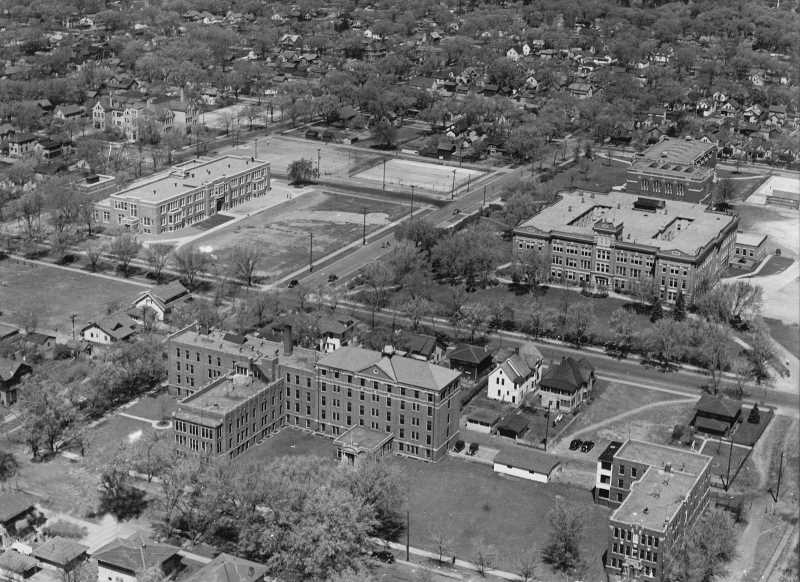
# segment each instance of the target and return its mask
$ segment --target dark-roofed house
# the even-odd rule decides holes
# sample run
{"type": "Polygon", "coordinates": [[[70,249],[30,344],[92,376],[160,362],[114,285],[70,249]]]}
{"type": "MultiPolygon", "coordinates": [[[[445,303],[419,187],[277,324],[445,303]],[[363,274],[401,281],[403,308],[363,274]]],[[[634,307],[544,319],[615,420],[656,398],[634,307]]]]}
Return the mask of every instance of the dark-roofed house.
{"type": "Polygon", "coordinates": [[[152,569],[158,569],[164,576],[169,576],[179,569],[182,557],[178,554],[179,548],[170,545],[157,543],[151,541],[138,535],[134,535],[126,539],[118,538],[96,551],[92,557],[97,560],[98,576],[98,581],[110,581],[123,580],[127,582],[136,582],[143,572],[152,569]]]}
{"type": "Polygon", "coordinates": [[[41,520],[41,516],[35,506],[36,498],[24,492],[16,491],[0,495],[0,543],[0,547],[5,548],[11,545],[14,541],[30,532],[33,526],[41,520]]]}
{"type": "Polygon", "coordinates": [[[105,345],[109,345],[132,338],[137,332],[138,326],[137,322],[125,313],[117,313],[109,316],[97,322],[91,322],[81,329],[81,338],[86,341],[96,344],[105,345]]]}
{"type": "Polygon", "coordinates": [[[48,540],[39,546],[33,551],[33,555],[38,561],[40,567],[54,571],[60,574],[62,579],[67,580],[72,580],[72,573],[87,557],[87,553],[88,547],[69,539],[57,536],[48,540]]]}
{"type": "Polygon", "coordinates": [[[0,403],[4,406],[10,406],[17,401],[17,386],[25,376],[32,373],[32,368],[26,363],[19,360],[12,360],[0,357],[0,403]]]}
{"type": "Polygon", "coordinates": [[[266,581],[267,566],[229,554],[223,553],[217,556],[210,562],[182,581],[185,582],[262,582],[266,581]]]}
{"type": "Polygon", "coordinates": [[[424,334],[404,333],[396,343],[396,347],[401,355],[412,358],[435,363],[440,362],[444,354],[444,348],[440,342],[433,336],[424,334]]]}
{"type": "Polygon", "coordinates": [[[8,549],[0,555],[0,580],[12,582],[21,582],[31,578],[39,569],[37,560],[31,557],[14,550],[8,549]]]}
{"type": "Polygon", "coordinates": [[[157,321],[164,321],[165,315],[169,313],[174,306],[188,298],[191,294],[179,281],[175,281],[166,285],[152,288],[140,293],[133,302],[133,308],[138,310],[147,309],[151,309],[155,314],[157,321]]]}
{"type": "Polygon", "coordinates": [[[0,322],[0,342],[14,341],[19,338],[20,332],[19,328],[15,326],[8,324],[0,322]]]}
{"type": "Polygon", "coordinates": [[[36,136],[28,134],[16,134],[8,140],[9,156],[11,157],[20,158],[32,153],[39,139],[36,136]]]}
{"type": "Polygon", "coordinates": [[[525,416],[517,412],[509,415],[502,419],[498,425],[497,423],[497,434],[504,437],[511,438],[515,440],[519,438],[527,431],[528,425],[528,421],[525,416]]]}
{"type": "Polygon", "coordinates": [[[540,383],[541,407],[566,412],[571,412],[588,398],[592,390],[595,377],[593,366],[584,358],[577,360],[571,357],[566,357],[557,365],[551,366],[543,376],[540,383]]]}
{"type": "Polygon", "coordinates": [[[493,461],[493,469],[496,473],[530,480],[542,483],[547,483],[553,473],[560,464],[555,457],[529,448],[515,447],[517,448],[506,448],[496,455],[493,461]]]}
{"type": "Polygon", "coordinates": [[[492,354],[487,348],[466,344],[462,344],[458,346],[447,355],[451,369],[455,369],[460,371],[470,380],[475,381],[479,377],[488,372],[491,368],[493,363],[492,354]]]}
{"type": "Polygon", "coordinates": [[[34,332],[27,333],[22,337],[22,341],[31,348],[38,350],[41,355],[46,356],[51,356],[56,342],[56,336],[48,333],[34,332]]]}
{"type": "Polygon", "coordinates": [[[350,343],[354,335],[355,326],[353,320],[342,320],[329,317],[321,317],[317,325],[320,333],[319,344],[319,349],[324,353],[328,353],[350,343]]]}
{"type": "Polygon", "coordinates": [[[732,399],[704,394],[696,406],[696,411],[692,423],[696,430],[705,433],[722,436],[727,434],[740,418],[741,414],[741,403],[732,399]]]}

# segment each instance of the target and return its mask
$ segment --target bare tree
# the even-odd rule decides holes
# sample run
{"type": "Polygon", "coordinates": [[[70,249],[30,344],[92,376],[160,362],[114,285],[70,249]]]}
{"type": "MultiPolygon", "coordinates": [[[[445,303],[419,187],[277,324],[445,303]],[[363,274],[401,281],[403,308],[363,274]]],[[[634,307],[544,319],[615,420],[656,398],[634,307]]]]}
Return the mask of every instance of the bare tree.
{"type": "Polygon", "coordinates": [[[86,255],[89,262],[89,266],[92,272],[95,272],[102,255],[105,251],[105,246],[101,244],[93,244],[88,246],[86,250],[86,255]]]}
{"type": "Polygon", "coordinates": [[[176,268],[181,274],[187,287],[194,288],[198,277],[208,266],[209,262],[209,256],[192,246],[188,245],[179,248],[173,252],[172,259],[176,268]]]}
{"type": "Polygon", "coordinates": [[[429,532],[434,543],[437,549],[439,563],[442,563],[444,554],[450,551],[454,540],[446,524],[436,522],[429,527],[429,532]]]}
{"type": "Polygon", "coordinates": [[[152,273],[156,281],[160,282],[162,277],[162,273],[167,264],[169,255],[172,249],[172,246],[167,244],[152,244],[146,250],[146,258],[151,268],[152,273]]]}
{"type": "Polygon", "coordinates": [[[698,354],[705,368],[709,373],[711,377],[714,395],[718,393],[722,372],[729,366],[732,354],[731,353],[730,333],[728,329],[721,324],[710,322],[702,326],[701,331],[702,338],[698,354]]]}
{"type": "Polygon", "coordinates": [[[233,276],[245,282],[248,287],[252,285],[255,272],[258,264],[262,257],[262,253],[257,247],[250,245],[240,246],[235,248],[230,258],[231,264],[231,269],[233,276]]]}
{"type": "Polygon", "coordinates": [[[124,233],[114,238],[109,247],[109,252],[117,261],[126,278],[129,273],[129,267],[131,262],[136,256],[141,248],[141,244],[132,234],[124,233]]]}
{"type": "Polygon", "coordinates": [[[537,556],[529,551],[521,554],[516,560],[517,566],[517,572],[523,582],[532,582],[535,578],[538,561],[537,556]]]}

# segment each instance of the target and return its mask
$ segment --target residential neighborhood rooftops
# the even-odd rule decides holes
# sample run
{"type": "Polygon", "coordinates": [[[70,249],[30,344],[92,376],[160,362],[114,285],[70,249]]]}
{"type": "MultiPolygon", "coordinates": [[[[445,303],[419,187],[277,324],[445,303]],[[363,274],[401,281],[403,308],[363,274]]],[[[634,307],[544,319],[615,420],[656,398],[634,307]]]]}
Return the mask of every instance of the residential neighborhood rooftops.
{"type": "Polygon", "coordinates": [[[48,334],[34,331],[32,332],[26,333],[24,337],[25,341],[39,345],[43,345],[44,344],[51,340],[55,340],[55,336],[48,334]]]}
{"type": "Polygon", "coordinates": [[[711,461],[711,457],[694,452],[669,446],[630,439],[624,443],[615,456],[615,460],[626,460],[647,465],[652,467],[661,468],[670,465],[672,471],[696,476],[700,474],[711,461]]]}
{"type": "Polygon", "coordinates": [[[715,396],[708,394],[703,394],[696,406],[697,412],[702,413],[730,418],[735,418],[741,412],[741,402],[728,398],[715,396]]]}
{"type": "Polygon", "coordinates": [[[448,360],[455,360],[468,363],[479,364],[487,360],[492,358],[492,353],[483,347],[466,344],[461,344],[447,354],[448,360]]]}
{"type": "Polygon", "coordinates": [[[501,414],[497,411],[485,408],[478,408],[467,415],[467,420],[471,422],[492,426],[500,419],[501,414]]]}
{"type": "Polygon", "coordinates": [[[637,198],[628,193],[612,191],[606,194],[577,191],[563,193],[561,200],[547,207],[517,228],[515,232],[522,234],[529,233],[553,233],[595,238],[595,225],[603,220],[621,230],[619,243],[631,243],[656,248],[663,252],[675,251],[693,256],[706,246],[714,236],[736,221],[738,217],[718,212],[709,211],[705,205],[669,200],[659,209],[645,210],[636,207],[637,198]]]}
{"type": "Polygon", "coordinates": [[[178,281],[174,281],[166,285],[157,286],[142,292],[138,295],[137,299],[149,295],[159,300],[164,304],[167,304],[190,293],[183,284],[178,281]]]}
{"type": "Polygon", "coordinates": [[[632,483],[630,492],[624,502],[612,513],[609,520],[637,526],[654,531],[664,531],[667,527],[693,487],[696,479],[695,475],[671,472],[652,467],[645,472],[642,478],[632,483]]]}
{"type": "Polygon", "coordinates": [[[267,572],[267,567],[261,564],[222,552],[210,562],[182,581],[185,582],[259,582],[267,572]]]}
{"type": "Polygon", "coordinates": [[[380,378],[384,378],[404,385],[438,391],[446,387],[459,377],[459,372],[423,361],[400,356],[389,356],[376,351],[346,346],[332,352],[320,358],[318,365],[356,373],[362,373],[380,378]]]}
{"type": "Polygon", "coordinates": [[[554,389],[570,393],[575,393],[590,380],[594,370],[590,363],[584,358],[577,360],[571,357],[566,357],[557,365],[551,366],[543,376],[540,382],[541,387],[545,389],[554,389]]]}
{"type": "Polygon", "coordinates": [[[21,553],[15,550],[7,550],[0,555],[0,571],[11,572],[21,577],[8,578],[12,580],[28,578],[24,574],[37,567],[38,563],[36,559],[27,555],[21,553]]]}
{"type": "Polygon", "coordinates": [[[58,536],[48,540],[36,548],[33,553],[36,558],[54,564],[64,566],[69,564],[87,552],[88,547],[69,539],[58,536]]]}
{"type": "Polygon", "coordinates": [[[179,548],[170,545],[153,542],[139,535],[135,535],[128,538],[118,538],[94,552],[93,557],[99,562],[106,563],[131,572],[139,572],[155,566],[159,566],[178,552],[179,548]]]}
{"type": "Polygon", "coordinates": [[[517,468],[532,470],[539,473],[550,474],[554,469],[560,465],[558,458],[533,449],[518,447],[514,448],[508,447],[500,451],[494,458],[494,463],[502,464],[517,468]]]}
{"type": "Polygon", "coordinates": [[[13,378],[21,367],[27,367],[28,365],[21,360],[13,360],[1,357],[0,358],[0,381],[7,381],[13,378]]]}

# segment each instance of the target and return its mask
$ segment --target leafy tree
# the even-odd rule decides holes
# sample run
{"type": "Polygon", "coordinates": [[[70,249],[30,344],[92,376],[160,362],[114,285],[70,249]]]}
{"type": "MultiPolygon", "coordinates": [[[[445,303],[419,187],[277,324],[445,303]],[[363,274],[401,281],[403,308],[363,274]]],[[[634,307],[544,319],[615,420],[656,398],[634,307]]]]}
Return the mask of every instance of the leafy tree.
{"type": "Polygon", "coordinates": [[[151,271],[156,281],[161,281],[163,269],[166,267],[172,246],[167,244],[153,244],[148,246],[145,252],[147,261],[151,267],[151,271]]]}
{"type": "Polygon", "coordinates": [[[708,510],[689,531],[681,536],[675,541],[666,557],[663,578],[666,582],[704,582],[725,574],[725,565],[734,555],[737,537],[732,519],[729,515],[717,510],[708,510]]]}
{"type": "Polygon", "coordinates": [[[41,215],[44,205],[44,201],[42,195],[36,190],[32,190],[22,195],[15,203],[13,207],[13,213],[23,222],[26,238],[30,240],[37,236],[41,226],[41,215]]]}
{"type": "Polygon", "coordinates": [[[377,460],[366,460],[353,470],[345,473],[345,482],[351,494],[372,510],[375,524],[372,534],[382,539],[396,539],[404,527],[404,517],[402,511],[406,498],[405,487],[406,483],[404,478],[397,466],[377,460]]]}
{"type": "Polygon", "coordinates": [[[503,211],[503,217],[505,222],[512,228],[536,214],[539,207],[539,203],[534,198],[531,192],[524,192],[518,191],[511,195],[506,202],[503,211]]]}
{"type": "Polygon", "coordinates": [[[302,159],[291,162],[288,169],[288,176],[291,183],[298,185],[302,185],[311,183],[318,178],[318,173],[313,161],[303,158],[302,159]]]}
{"type": "Polygon", "coordinates": [[[447,552],[451,551],[454,540],[450,529],[446,524],[440,523],[431,523],[428,527],[429,534],[436,548],[438,556],[438,560],[440,564],[443,562],[443,557],[447,552]]]}
{"type": "Polygon", "coordinates": [[[729,367],[732,357],[731,342],[731,335],[727,328],[718,323],[708,322],[700,328],[702,334],[698,354],[703,366],[710,373],[714,394],[717,394],[722,373],[729,367]]]}
{"type": "Polygon", "coordinates": [[[654,278],[651,276],[633,280],[632,289],[633,293],[637,298],[642,306],[652,303],[658,293],[656,284],[654,278]]]}
{"type": "Polygon", "coordinates": [[[673,320],[667,319],[660,319],[653,326],[649,332],[647,340],[648,348],[656,353],[665,367],[678,358],[682,353],[682,343],[684,340],[686,332],[683,326],[673,320]]]}
{"type": "Polygon", "coordinates": [[[611,332],[613,340],[619,350],[625,353],[629,352],[633,344],[636,333],[636,322],[635,317],[629,310],[622,308],[617,308],[611,315],[609,321],[609,329],[611,332]]]}
{"type": "Polygon", "coordinates": [[[551,528],[550,538],[543,551],[543,560],[552,565],[555,570],[567,572],[573,571],[581,565],[580,544],[583,536],[584,520],[580,510],[569,506],[557,500],[555,508],[550,512],[549,520],[551,528]]]}
{"type": "Polygon", "coordinates": [[[751,348],[746,352],[751,365],[752,376],[759,385],[771,378],[770,365],[775,355],[775,350],[768,330],[761,320],[757,320],[756,324],[752,326],[751,332],[747,334],[747,342],[751,348]]]}
{"type": "Polygon", "coordinates": [[[372,136],[379,142],[377,143],[384,146],[387,148],[392,148],[395,144],[397,137],[397,130],[391,122],[384,116],[374,127],[372,131],[372,136]]]}
{"type": "Polygon", "coordinates": [[[489,309],[483,303],[473,302],[462,305],[457,316],[459,324],[468,329],[470,333],[470,342],[474,342],[476,332],[483,330],[488,323],[490,315],[489,309]]]}
{"type": "Polygon", "coordinates": [[[252,245],[242,245],[235,248],[233,253],[230,258],[232,272],[234,276],[244,281],[248,287],[252,286],[254,275],[258,265],[263,257],[261,250],[252,245]]]}
{"type": "Polygon", "coordinates": [[[713,197],[713,201],[715,205],[724,204],[729,203],[735,193],[735,188],[731,178],[724,178],[719,180],[715,186],[713,197]]]}
{"type": "Polygon", "coordinates": [[[371,310],[371,328],[375,326],[375,314],[376,310],[385,306],[388,296],[388,288],[391,284],[394,277],[388,265],[378,262],[372,262],[363,270],[365,284],[368,286],[364,294],[364,298],[371,310]]]}
{"type": "Polygon", "coordinates": [[[99,503],[98,509],[101,514],[109,513],[121,520],[139,516],[146,505],[144,492],[131,485],[130,478],[125,470],[114,461],[106,467],[101,476],[99,503]]]}
{"type": "Polygon", "coordinates": [[[672,316],[675,321],[684,321],[686,318],[686,312],[685,297],[682,290],[678,293],[672,312],[672,316]]]}
{"type": "Polygon", "coordinates": [[[173,252],[172,259],[175,267],[181,274],[183,278],[183,282],[191,289],[195,288],[197,280],[202,273],[209,265],[209,256],[190,244],[180,247],[173,252]]]}
{"type": "Polygon", "coordinates": [[[588,334],[597,324],[597,320],[592,303],[584,301],[572,305],[566,317],[566,330],[575,340],[578,345],[588,338],[588,334]]]}
{"type": "Polygon", "coordinates": [[[23,422],[21,430],[23,442],[29,447],[34,458],[38,458],[40,451],[46,447],[47,451],[52,454],[56,453],[63,442],[76,418],[76,412],[73,406],[64,396],[64,387],[48,378],[29,378],[20,386],[20,397],[23,422]]]}
{"type": "Polygon", "coordinates": [[[651,305],[650,310],[650,322],[656,322],[662,319],[664,314],[662,305],[661,300],[657,297],[655,297],[651,305]]]}
{"type": "Polygon", "coordinates": [[[129,273],[129,267],[131,262],[136,256],[141,248],[141,243],[131,234],[124,233],[112,239],[107,251],[115,258],[124,274],[126,278],[129,273]]]}
{"type": "Polygon", "coordinates": [[[755,403],[752,408],[748,416],[747,421],[748,423],[757,424],[760,422],[760,412],[757,403],[755,403]]]}
{"type": "Polygon", "coordinates": [[[0,483],[4,484],[16,475],[19,468],[19,465],[17,460],[13,453],[5,451],[0,451],[0,483]]]}

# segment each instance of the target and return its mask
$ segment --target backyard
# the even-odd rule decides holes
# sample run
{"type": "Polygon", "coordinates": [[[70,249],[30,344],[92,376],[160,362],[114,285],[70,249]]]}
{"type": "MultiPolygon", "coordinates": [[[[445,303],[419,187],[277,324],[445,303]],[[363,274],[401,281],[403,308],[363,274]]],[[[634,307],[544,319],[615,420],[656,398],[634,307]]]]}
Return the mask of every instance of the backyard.
{"type": "Polygon", "coordinates": [[[751,448],[734,444],[732,454],[730,443],[718,440],[707,440],[700,452],[712,457],[710,472],[711,485],[722,488],[728,480],[728,469],[730,461],[730,484],[735,485],[737,489],[750,490],[758,484],[759,476],[750,454],[751,448]]]}
{"type": "Polygon", "coordinates": [[[79,271],[22,262],[11,259],[0,260],[0,316],[4,321],[24,326],[27,319],[40,330],[55,331],[61,341],[72,337],[71,315],[75,315],[76,332],[89,321],[104,317],[108,312],[126,306],[136,295],[149,286],[126,281],[90,275],[79,271]]]}
{"type": "MultiPolygon", "coordinates": [[[[587,567],[583,580],[600,580],[604,577],[601,559],[607,540],[606,521],[609,510],[593,503],[590,493],[586,490],[562,484],[539,484],[499,476],[488,466],[447,458],[435,464],[397,458],[390,460],[400,466],[409,484],[410,534],[410,545],[438,552],[436,539],[441,527],[450,539],[445,555],[476,562],[479,547],[492,554],[494,566],[514,572],[520,558],[531,553],[539,556],[550,535],[549,513],[558,501],[581,510],[584,525],[583,540],[580,547],[587,567]]],[[[537,573],[551,572],[549,566],[538,564],[537,573]]]]}

